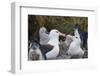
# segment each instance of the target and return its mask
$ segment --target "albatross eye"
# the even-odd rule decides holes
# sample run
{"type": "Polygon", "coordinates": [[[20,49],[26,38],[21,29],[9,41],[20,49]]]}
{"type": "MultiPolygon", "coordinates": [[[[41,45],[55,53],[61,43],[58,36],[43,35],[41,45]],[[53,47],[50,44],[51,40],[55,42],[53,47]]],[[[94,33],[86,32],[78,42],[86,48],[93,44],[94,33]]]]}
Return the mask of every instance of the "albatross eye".
{"type": "Polygon", "coordinates": [[[60,33],[58,31],[55,32],[60,33]]]}

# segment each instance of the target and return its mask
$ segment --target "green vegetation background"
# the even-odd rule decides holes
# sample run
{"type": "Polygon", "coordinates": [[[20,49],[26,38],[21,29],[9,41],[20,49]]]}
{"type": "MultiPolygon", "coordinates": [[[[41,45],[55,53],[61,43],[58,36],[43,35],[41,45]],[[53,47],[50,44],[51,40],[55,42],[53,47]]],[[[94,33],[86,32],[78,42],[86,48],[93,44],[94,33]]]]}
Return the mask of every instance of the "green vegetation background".
{"type": "Polygon", "coordinates": [[[38,33],[38,32],[41,26],[42,27],[43,26],[47,28],[48,32],[49,31],[52,29],[57,29],[62,32],[67,33],[73,33],[73,28],[75,24],[80,24],[82,30],[84,31],[88,31],[88,17],[75,17],[71,16],[73,17],[69,16],[41,16],[37,15],[39,16],[33,15],[28,15],[28,36],[29,40],[33,40],[36,36],[39,40],[38,33]]]}

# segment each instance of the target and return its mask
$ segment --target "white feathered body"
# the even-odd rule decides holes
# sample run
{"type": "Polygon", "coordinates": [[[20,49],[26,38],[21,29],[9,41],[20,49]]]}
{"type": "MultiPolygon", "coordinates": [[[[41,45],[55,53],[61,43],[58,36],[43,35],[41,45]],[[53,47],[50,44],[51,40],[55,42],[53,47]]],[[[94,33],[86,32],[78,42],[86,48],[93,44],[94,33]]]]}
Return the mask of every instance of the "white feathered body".
{"type": "Polygon", "coordinates": [[[53,59],[57,57],[59,53],[59,34],[55,33],[55,31],[54,29],[51,33],[50,31],[50,36],[49,34],[50,39],[48,43],[49,44],[53,46],[54,46],[52,50],[46,53],[47,60],[48,59],[52,59],[53,57],[53,59]]]}
{"type": "Polygon", "coordinates": [[[55,46],[50,52],[46,53],[47,60],[48,59],[56,58],[58,56],[59,52],[59,46],[55,46]]]}
{"type": "Polygon", "coordinates": [[[81,41],[78,31],[77,32],[76,30],[75,35],[71,44],[70,45],[69,49],[68,50],[68,54],[72,56],[77,55],[80,57],[82,57],[84,53],[84,52],[81,48],[80,43],[81,45],[81,41]]]}
{"type": "Polygon", "coordinates": [[[68,52],[68,54],[74,56],[72,55],[77,55],[82,56],[84,53],[85,52],[81,49],[79,41],[81,40],[75,39],[70,45],[68,52]]]}

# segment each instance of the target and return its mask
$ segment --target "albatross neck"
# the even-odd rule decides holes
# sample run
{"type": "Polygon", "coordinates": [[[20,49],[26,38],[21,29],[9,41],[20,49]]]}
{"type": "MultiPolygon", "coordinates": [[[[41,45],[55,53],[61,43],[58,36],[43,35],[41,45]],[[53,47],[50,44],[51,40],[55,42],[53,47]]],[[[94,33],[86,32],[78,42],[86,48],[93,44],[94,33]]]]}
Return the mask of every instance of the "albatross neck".
{"type": "Polygon", "coordinates": [[[57,38],[50,38],[49,42],[47,43],[53,45],[55,45],[53,46],[59,45],[59,37],[55,37],[57,38]]]}

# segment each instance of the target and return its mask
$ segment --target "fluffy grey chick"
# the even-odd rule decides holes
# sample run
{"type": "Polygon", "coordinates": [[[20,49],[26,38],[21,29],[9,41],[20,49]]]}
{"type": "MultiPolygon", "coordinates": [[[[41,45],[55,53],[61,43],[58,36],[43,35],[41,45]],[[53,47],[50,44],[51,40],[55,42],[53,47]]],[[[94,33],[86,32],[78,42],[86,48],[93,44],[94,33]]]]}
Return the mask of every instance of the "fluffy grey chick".
{"type": "Polygon", "coordinates": [[[67,52],[70,45],[73,40],[73,36],[69,35],[67,35],[65,41],[61,42],[60,43],[60,55],[62,55],[63,54],[64,56],[67,52]]]}
{"type": "Polygon", "coordinates": [[[45,27],[41,27],[39,31],[40,43],[41,44],[47,44],[49,40],[49,34],[46,28],[45,27]]]}

